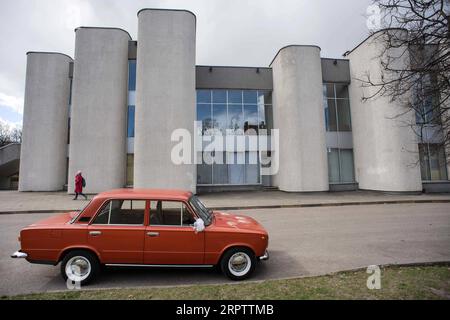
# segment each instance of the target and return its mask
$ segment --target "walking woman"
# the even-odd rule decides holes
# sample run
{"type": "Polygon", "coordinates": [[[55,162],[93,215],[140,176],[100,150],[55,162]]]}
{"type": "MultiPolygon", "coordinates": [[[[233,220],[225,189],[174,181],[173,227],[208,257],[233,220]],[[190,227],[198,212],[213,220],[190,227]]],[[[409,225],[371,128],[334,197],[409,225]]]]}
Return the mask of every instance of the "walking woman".
{"type": "Polygon", "coordinates": [[[82,195],[87,201],[87,196],[82,193],[83,189],[83,188],[86,185],[85,180],[82,176],[82,172],[80,171],[78,171],[75,177],[75,198],[72,200],[77,200],[78,196],[78,195],[82,195]]]}

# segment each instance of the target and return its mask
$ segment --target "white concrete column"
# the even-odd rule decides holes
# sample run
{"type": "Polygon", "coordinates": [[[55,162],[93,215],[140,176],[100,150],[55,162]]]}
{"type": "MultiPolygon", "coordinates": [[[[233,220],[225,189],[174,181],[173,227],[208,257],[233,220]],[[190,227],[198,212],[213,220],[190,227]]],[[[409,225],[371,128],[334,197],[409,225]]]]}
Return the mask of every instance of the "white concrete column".
{"type": "Polygon", "coordinates": [[[279,130],[280,134],[279,153],[279,171],[274,181],[278,184],[279,190],[297,192],[317,191],[327,191],[329,187],[328,180],[328,172],[323,104],[323,90],[320,53],[320,48],[315,46],[289,46],[280,50],[271,65],[273,69],[273,102],[274,128],[279,130]]]}
{"type": "MultiPolygon", "coordinates": [[[[196,191],[196,166],[192,164],[174,164],[171,159],[172,148],[178,143],[171,141],[171,135],[175,129],[187,129],[193,138],[196,109],[195,71],[196,23],[195,15],[190,12],[182,10],[143,9],[138,14],[139,23],[138,32],[136,109],[135,135],[134,180],[134,188],[175,188],[196,191]]],[[[193,153],[193,142],[191,141],[190,149],[193,153]]]]}
{"type": "MultiPolygon", "coordinates": [[[[421,191],[422,189],[417,137],[408,125],[415,122],[415,114],[407,111],[400,100],[392,102],[389,97],[380,96],[376,98],[363,101],[362,98],[372,96],[379,89],[375,87],[363,87],[361,80],[367,79],[367,74],[375,82],[380,80],[383,72],[380,57],[383,52],[383,44],[379,32],[366,40],[346,56],[350,59],[351,84],[349,88],[354,147],[355,173],[360,189],[387,191],[421,191]]],[[[404,52],[403,47],[389,52],[392,57],[403,55],[402,59],[396,59],[395,63],[399,69],[409,63],[408,51],[404,52]]]]}
{"type": "Polygon", "coordinates": [[[76,29],[75,62],[73,80],[69,158],[69,193],[74,192],[74,177],[78,169],[82,171],[87,183],[85,191],[89,193],[97,193],[110,189],[124,187],[126,171],[126,147],[128,72],[128,44],[131,39],[128,33],[124,30],[112,28],[83,28],[76,29]]]}
{"type": "Polygon", "coordinates": [[[65,184],[67,164],[68,110],[70,90],[69,66],[72,59],[65,55],[56,53],[31,52],[27,53],[27,65],[25,95],[23,123],[23,140],[21,148],[19,185],[19,191],[62,191],[65,184]]]}

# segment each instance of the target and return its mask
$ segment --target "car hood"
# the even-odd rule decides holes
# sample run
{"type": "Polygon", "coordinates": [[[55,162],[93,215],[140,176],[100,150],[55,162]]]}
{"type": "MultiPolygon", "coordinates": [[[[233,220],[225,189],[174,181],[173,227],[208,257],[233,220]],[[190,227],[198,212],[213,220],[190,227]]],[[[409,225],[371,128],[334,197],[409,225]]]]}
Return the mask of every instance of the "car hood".
{"type": "Polygon", "coordinates": [[[254,219],[250,217],[244,215],[238,214],[234,214],[226,212],[215,211],[214,214],[215,219],[214,223],[216,227],[231,228],[236,229],[247,230],[260,231],[266,233],[268,233],[261,224],[254,219]]]}
{"type": "Polygon", "coordinates": [[[55,215],[31,224],[30,227],[36,227],[52,225],[63,225],[71,221],[73,217],[74,217],[79,213],[75,211],[76,212],[71,212],[60,214],[55,215]]]}

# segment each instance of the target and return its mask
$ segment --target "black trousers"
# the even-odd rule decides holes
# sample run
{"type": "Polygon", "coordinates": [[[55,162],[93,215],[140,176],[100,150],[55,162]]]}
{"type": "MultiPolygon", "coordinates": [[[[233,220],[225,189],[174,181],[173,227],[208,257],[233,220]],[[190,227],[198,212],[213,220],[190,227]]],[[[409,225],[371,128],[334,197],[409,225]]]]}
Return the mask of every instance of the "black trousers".
{"type": "Polygon", "coordinates": [[[75,193],[75,199],[74,197],[75,201],[78,197],[78,195],[80,195],[84,197],[86,200],[87,198],[87,196],[80,192],[81,193],[75,193]]]}

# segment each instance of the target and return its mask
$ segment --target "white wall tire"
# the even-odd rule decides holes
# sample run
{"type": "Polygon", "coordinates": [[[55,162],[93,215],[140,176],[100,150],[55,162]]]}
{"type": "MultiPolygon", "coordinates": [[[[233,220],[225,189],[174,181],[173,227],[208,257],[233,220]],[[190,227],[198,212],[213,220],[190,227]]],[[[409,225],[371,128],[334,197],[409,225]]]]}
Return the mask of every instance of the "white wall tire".
{"type": "Polygon", "coordinates": [[[256,263],[256,259],[254,253],[250,249],[244,248],[232,248],[226,252],[222,258],[221,263],[221,268],[223,273],[228,277],[233,280],[237,281],[246,279],[251,276],[255,268],[256,263]]]}
{"type": "Polygon", "coordinates": [[[65,281],[69,280],[75,283],[80,283],[80,285],[85,285],[92,281],[97,275],[99,273],[100,267],[97,257],[89,251],[80,250],[76,250],[68,253],[64,258],[61,264],[61,275],[65,281]]]}

